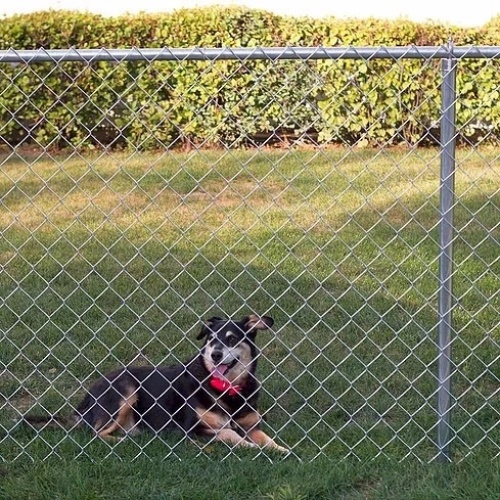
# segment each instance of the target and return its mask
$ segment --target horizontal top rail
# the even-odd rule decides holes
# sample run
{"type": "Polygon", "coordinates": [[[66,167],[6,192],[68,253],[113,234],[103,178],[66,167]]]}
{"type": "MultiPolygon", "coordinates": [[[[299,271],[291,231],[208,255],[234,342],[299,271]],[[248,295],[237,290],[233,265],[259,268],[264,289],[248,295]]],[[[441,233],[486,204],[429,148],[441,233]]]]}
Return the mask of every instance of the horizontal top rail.
{"type": "Polygon", "coordinates": [[[31,50],[17,50],[13,48],[6,50],[0,50],[0,63],[25,63],[48,62],[79,61],[87,62],[110,61],[118,62],[127,61],[168,61],[207,60],[280,60],[359,59],[363,60],[378,59],[436,59],[455,58],[486,59],[500,58],[500,46],[462,46],[444,45],[442,46],[356,47],[262,47],[240,48],[145,48],[111,49],[102,48],[96,49],[79,49],[75,48],[46,50],[42,48],[31,50]]]}

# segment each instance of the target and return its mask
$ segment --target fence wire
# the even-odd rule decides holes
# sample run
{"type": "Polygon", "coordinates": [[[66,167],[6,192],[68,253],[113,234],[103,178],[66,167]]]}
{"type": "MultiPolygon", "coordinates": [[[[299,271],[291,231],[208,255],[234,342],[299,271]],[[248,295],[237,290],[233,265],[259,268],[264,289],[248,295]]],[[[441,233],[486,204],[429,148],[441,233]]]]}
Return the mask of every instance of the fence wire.
{"type": "MultiPolygon", "coordinates": [[[[496,103],[500,90],[498,66],[499,47],[452,47],[439,47],[68,50],[0,51],[0,263],[0,430],[2,460],[87,455],[93,457],[186,456],[193,452],[219,457],[242,453],[227,446],[176,435],[147,433],[127,437],[127,443],[107,443],[79,430],[32,430],[21,419],[28,414],[70,414],[93,380],[120,366],[184,362],[201,347],[195,339],[203,320],[214,315],[237,318],[253,313],[274,317],[273,331],[259,333],[261,396],[266,432],[300,458],[378,457],[459,460],[471,454],[499,455],[500,237],[500,120],[496,103]]],[[[275,456],[265,448],[257,453],[275,456]]]]}

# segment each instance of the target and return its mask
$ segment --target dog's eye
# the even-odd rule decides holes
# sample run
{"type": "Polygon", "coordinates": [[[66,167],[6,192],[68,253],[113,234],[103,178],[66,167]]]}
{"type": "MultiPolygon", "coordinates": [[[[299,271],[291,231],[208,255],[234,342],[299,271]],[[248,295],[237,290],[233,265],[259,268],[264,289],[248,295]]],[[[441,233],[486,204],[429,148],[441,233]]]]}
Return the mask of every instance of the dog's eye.
{"type": "Polygon", "coordinates": [[[238,340],[236,336],[231,334],[229,335],[227,335],[226,338],[225,342],[228,347],[233,347],[237,344],[238,340]]]}

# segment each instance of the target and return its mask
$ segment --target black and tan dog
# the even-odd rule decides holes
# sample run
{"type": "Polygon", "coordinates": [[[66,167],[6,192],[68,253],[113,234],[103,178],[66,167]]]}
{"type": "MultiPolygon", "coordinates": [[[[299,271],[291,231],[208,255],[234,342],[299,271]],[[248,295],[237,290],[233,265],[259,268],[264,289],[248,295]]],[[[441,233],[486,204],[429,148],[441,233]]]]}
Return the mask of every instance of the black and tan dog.
{"type": "Polygon", "coordinates": [[[26,420],[36,427],[53,424],[66,427],[79,427],[88,425],[102,438],[113,439],[116,434],[132,434],[144,429],[159,432],[170,429],[180,430],[185,434],[196,434],[208,436],[234,446],[265,447],[285,452],[285,448],[279,445],[260,428],[261,416],[256,408],[260,385],[255,376],[258,353],[255,340],[258,330],[266,330],[275,323],[271,317],[251,315],[239,321],[227,320],[215,317],[206,322],[197,338],[206,339],[199,353],[186,363],[167,367],[155,367],[147,366],[123,368],[104,375],[93,384],[70,420],[55,416],[50,417],[27,416],[26,420]]]}

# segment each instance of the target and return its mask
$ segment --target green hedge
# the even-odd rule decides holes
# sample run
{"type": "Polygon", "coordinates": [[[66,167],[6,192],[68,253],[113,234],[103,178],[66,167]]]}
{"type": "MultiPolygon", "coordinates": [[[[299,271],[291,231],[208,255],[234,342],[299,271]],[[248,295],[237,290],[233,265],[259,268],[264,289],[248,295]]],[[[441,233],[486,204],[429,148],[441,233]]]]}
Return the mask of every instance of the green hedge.
{"type": "MultiPolygon", "coordinates": [[[[0,141],[37,143],[44,147],[114,145],[137,148],[173,147],[191,143],[232,145],[265,140],[276,133],[281,139],[287,135],[309,137],[321,143],[337,142],[372,145],[403,142],[413,144],[429,142],[439,119],[440,99],[440,62],[411,60],[333,61],[254,61],[178,62],[74,63],[0,64],[0,141]]],[[[436,24],[405,21],[316,19],[283,17],[263,11],[223,7],[206,9],[185,9],[168,14],[107,17],[85,13],[53,11],[8,17],[0,21],[0,49],[170,47],[339,46],[373,46],[442,45],[452,35],[455,44],[500,45],[499,17],[481,28],[465,29],[436,24]]],[[[500,134],[498,62],[483,60],[465,60],[459,64],[458,89],[458,122],[463,139],[478,141],[488,132],[490,139],[500,134]]]]}

